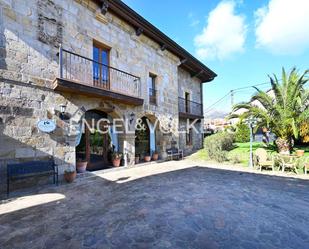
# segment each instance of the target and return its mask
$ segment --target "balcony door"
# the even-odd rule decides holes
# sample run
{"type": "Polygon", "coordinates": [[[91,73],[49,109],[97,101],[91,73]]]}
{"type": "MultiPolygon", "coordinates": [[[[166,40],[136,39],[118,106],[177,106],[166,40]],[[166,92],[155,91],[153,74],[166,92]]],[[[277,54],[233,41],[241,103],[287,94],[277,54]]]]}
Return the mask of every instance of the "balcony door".
{"type": "Polygon", "coordinates": [[[96,86],[105,89],[110,89],[110,80],[109,59],[109,55],[110,49],[101,45],[94,43],[93,48],[93,82],[94,86],[96,86]]]}
{"type": "Polygon", "coordinates": [[[153,74],[150,73],[148,79],[149,96],[149,103],[153,105],[156,105],[157,104],[156,99],[156,80],[157,76],[153,74]]]}
{"type": "Polygon", "coordinates": [[[186,92],[185,93],[185,111],[186,113],[190,113],[190,93],[186,92]]]}

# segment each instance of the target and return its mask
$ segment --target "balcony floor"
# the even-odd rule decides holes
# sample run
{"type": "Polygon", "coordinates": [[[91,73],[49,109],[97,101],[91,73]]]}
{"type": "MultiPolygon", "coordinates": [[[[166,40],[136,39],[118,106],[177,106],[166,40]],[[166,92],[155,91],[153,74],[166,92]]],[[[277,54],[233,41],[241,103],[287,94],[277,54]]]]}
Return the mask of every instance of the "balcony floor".
{"type": "Polygon", "coordinates": [[[59,78],[56,78],[53,83],[53,89],[56,91],[61,92],[65,92],[83,95],[85,96],[98,97],[104,98],[104,99],[113,101],[114,102],[119,102],[125,104],[136,106],[143,105],[144,100],[143,99],[120,93],[114,92],[110,90],[99,88],[94,86],[81,84],[77,82],[59,78]]]}
{"type": "Polygon", "coordinates": [[[190,119],[194,119],[192,120],[197,119],[202,119],[204,118],[203,115],[197,115],[189,113],[181,112],[179,112],[179,117],[181,118],[190,119]]]}

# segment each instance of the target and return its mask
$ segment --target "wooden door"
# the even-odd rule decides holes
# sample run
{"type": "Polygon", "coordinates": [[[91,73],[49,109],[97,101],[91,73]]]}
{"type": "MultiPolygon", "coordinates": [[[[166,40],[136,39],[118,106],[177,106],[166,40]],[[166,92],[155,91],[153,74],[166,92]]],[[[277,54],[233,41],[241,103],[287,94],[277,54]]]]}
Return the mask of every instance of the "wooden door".
{"type": "Polygon", "coordinates": [[[91,132],[88,127],[85,128],[86,154],[86,158],[88,162],[88,169],[91,170],[97,170],[106,168],[109,166],[108,155],[109,150],[110,138],[109,134],[106,132],[99,132],[99,129],[93,129],[91,132]]]}
{"type": "Polygon", "coordinates": [[[96,86],[105,89],[110,89],[110,78],[109,57],[109,48],[103,46],[96,43],[93,46],[93,82],[94,86],[96,86]]]}

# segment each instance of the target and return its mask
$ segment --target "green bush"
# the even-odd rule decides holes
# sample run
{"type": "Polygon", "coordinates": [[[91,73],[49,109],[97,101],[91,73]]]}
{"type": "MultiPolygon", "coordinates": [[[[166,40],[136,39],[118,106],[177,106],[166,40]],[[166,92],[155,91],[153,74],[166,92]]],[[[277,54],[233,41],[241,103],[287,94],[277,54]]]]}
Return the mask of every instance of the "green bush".
{"type": "Polygon", "coordinates": [[[231,134],[226,132],[222,132],[210,136],[206,138],[205,137],[204,144],[205,148],[210,159],[216,160],[216,161],[220,162],[227,161],[228,159],[228,151],[233,149],[234,136],[231,134]]]}
{"type": "Polygon", "coordinates": [[[235,138],[235,142],[240,143],[245,143],[250,141],[250,129],[247,124],[242,123],[238,123],[236,127],[235,138]]]}
{"type": "Polygon", "coordinates": [[[241,159],[240,159],[239,155],[235,154],[234,155],[230,155],[229,158],[229,162],[230,160],[233,164],[237,164],[241,163],[241,159]]]}

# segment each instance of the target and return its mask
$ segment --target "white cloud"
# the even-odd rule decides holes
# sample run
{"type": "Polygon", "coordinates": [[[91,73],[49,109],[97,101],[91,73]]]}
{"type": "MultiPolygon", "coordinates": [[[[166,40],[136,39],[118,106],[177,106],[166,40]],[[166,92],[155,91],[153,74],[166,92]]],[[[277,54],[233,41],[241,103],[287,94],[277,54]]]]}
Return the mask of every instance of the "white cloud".
{"type": "Polygon", "coordinates": [[[207,25],[200,34],[196,36],[194,40],[196,51],[197,56],[201,59],[219,59],[221,60],[230,56],[235,53],[242,52],[244,49],[244,45],[246,37],[247,29],[244,16],[235,14],[235,9],[236,5],[235,1],[223,1],[218,4],[216,8],[210,12],[209,17],[208,15],[207,25]]]}
{"type": "Polygon", "coordinates": [[[265,6],[259,9],[255,12],[256,24],[256,28],[255,32],[256,36],[257,47],[265,48],[275,54],[299,54],[309,48],[309,0],[270,0],[268,6],[265,6]]]}
{"type": "Polygon", "coordinates": [[[188,14],[188,18],[190,22],[189,24],[191,27],[195,27],[201,22],[194,16],[196,15],[192,12],[191,12],[188,14]]]}

